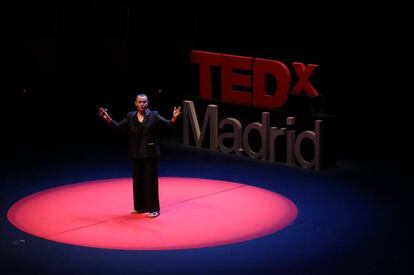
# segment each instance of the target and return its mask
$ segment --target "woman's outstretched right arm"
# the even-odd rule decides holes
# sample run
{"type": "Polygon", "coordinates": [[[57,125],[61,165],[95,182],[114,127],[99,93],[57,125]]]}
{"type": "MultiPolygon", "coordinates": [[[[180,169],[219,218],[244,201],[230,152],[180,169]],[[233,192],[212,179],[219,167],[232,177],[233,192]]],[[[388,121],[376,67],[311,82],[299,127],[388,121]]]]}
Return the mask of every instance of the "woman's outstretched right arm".
{"type": "Polygon", "coordinates": [[[107,123],[109,127],[113,129],[118,131],[127,129],[127,127],[128,121],[126,116],[122,121],[119,122],[119,123],[112,119],[107,112],[107,109],[101,107],[98,111],[98,115],[107,123]]]}

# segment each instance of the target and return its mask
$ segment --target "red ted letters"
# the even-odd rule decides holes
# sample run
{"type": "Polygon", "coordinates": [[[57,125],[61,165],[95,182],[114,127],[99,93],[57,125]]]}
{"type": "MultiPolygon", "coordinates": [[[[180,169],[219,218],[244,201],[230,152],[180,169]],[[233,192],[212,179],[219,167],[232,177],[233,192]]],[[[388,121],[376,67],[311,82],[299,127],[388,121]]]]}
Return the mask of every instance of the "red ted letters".
{"type": "Polygon", "coordinates": [[[298,62],[291,62],[298,79],[294,87],[290,90],[292,79],[291,73],[286,65],[280,61],[215,53],[200,51],[191,51],[191,62],[199,65],[199,94],[202,99],[212,99],[211,68],[213,66],[221,67],[221,100],[225,102],[267,109],[273,109],[282,107],[286,102],[289,91],[293,94],[299,94],[303,92],[309,96],[319,96],[318,92],[312,85],[310,81],[310,77],[314,70],[319,65],[313,64],[306,65],[298,62]],[[270,75],[275,78],[277,84],[274,91],[266,91],[266,76],[270,75]],[[237,87],[251,88],[253,92],[249,92],[237,90],[237,87]],[[251,72],[251,74],[241,74],[234,71],[241,70],[251,72]]]}

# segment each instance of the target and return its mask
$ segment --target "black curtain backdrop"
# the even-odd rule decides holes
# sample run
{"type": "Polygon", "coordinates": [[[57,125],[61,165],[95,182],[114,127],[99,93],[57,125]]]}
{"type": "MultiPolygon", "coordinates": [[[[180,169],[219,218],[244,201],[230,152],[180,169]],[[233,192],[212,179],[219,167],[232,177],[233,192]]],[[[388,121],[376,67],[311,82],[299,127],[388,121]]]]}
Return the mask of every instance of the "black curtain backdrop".
{"type": "Polygon", "coordinates": [[[12,154],[20,147],[47,144],[86,142],[111,139],[95,114],[99,106],[107,107],[114,118],[121,119],[128,110],[134,109],[133,101],[137,92],[146,92],[150,97],[151,107],[159,110],[168,118],[173,105],[178,105],[190,95],[196,95],[194,65],[190,64],[189,52],[194,49],[277,60],[287,63],[296,62],[319,64],[312,81],[323,97],[322,112],[334,115],[338,141],[336,146],[340,157],[378,161],[393,159],[404,165],[412,150],[408,121],[412,102],[405,99],[409,93],[408,72],[403,66],[409,58],[408,44],[404,31],[408,25],[402,11],[389,7],[375,7],[376,11],[349,3],[345,6],[333,5],[320,9],[315,6],[287,7],[275,4],[224,7],[213,5],[179,7],[174,5],[145,7],[140,4],[121,1],[117,3],[88,2],[84,3],[25,4],[18,3],[5,9],[4,64],[6,73],[3,84],[2,116],[4,120],[4,151],[12,154]],[[390,21],[390,13],[397,18],[390,21]]]}

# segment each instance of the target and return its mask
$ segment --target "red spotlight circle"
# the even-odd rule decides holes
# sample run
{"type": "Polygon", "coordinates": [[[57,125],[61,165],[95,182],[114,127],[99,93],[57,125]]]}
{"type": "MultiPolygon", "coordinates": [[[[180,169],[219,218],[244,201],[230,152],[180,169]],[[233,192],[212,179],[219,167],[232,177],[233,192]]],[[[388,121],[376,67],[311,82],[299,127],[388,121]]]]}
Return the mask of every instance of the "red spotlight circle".
{"type": "Polygon", "coordinates": [[[161,216],[152,219],[143,214],[129,213],[132,209],[132,184],[130,178],[106,179],[71,184],[49,189],[30,195],[18,201],[9,209],[7,216],[10,222],[19,229],[34,236],[62,243],[89,247],[128,250],[161,250],[209,247],[246,241],[270,234],[282,229],[294,221],[297,215],[297,208],[289,199],[268,190],[234,182],[208,179],[171,177],[160,177],[160,190],[161,216]]]}

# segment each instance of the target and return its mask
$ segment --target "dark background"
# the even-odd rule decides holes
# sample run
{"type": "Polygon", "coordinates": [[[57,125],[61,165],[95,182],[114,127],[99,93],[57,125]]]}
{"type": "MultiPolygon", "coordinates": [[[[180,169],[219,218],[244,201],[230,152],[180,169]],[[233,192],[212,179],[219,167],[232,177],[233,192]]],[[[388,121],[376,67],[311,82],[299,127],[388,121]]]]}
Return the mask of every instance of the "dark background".
{"type": "Polygon", "coordinates": [[[173,105],[179,105],[189,95],[197,95],[194,75],[195,66],[190,64],[189,53],[193,49],[272,59],[286,63],[297,62],[319,64],[311,80],[322,96],[321,112],[335,116],[336,146],[337,156],[356,160],[379,161],[393,159],[397,161],[411,152],[410,137],[407,124],[411,102],[405,99],[409,89],[405,83],[408,73],[403,64],[409,58],[404,34],[408,21],[401,12],[389,7],[376,7],[376,13],[367,8],[351,6],[329,6],[323,11],[314,6],[291,7],[278,5],[220,6],[209,5],[184,9],[177,6],[150,7],[124,2],[110,4],[88,2],[81,4],[70,3],[48,4],[28,4],[19,3],[5,9],[4,70],[2,113],[7,131],[3,134],[5,149],[13,155],[16,150],[27,145],[86,142],[113,138],[104,131],[96,116],[96,108],[104,105],[116,119],[121,119],[128,110],[134,109],[133,100],[138,90],[149,94],[152,108],[159,109],[167,118],[173,105]],[[391,22],[389,15],[396,15],[391,22]]]}

